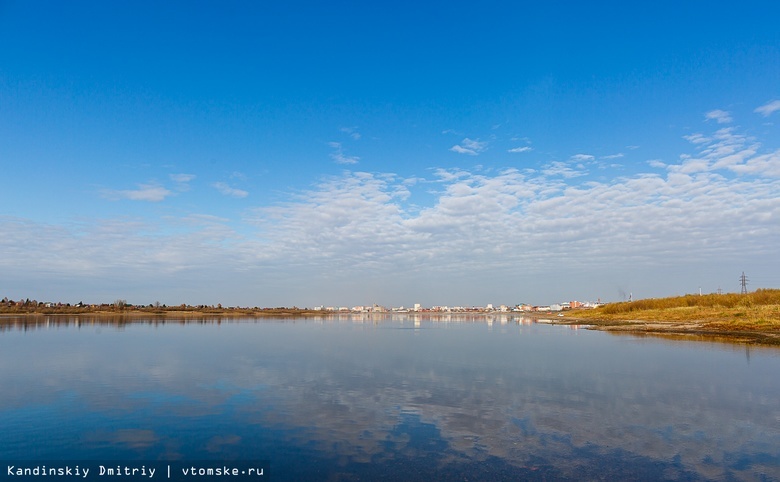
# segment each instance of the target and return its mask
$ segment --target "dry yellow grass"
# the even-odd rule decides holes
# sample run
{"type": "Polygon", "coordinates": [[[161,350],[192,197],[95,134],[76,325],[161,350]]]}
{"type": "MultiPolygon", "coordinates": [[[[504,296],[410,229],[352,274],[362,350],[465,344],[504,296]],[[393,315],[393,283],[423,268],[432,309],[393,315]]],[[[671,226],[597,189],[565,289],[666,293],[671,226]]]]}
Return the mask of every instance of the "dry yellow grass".
{"type": "Polygon", "coordinates": [[[780,343],[780,290],[757,290],[756,292],[745,294],[708,295],[704,296],[692,295],[669,298],[640,300],[622,303],[616,303],[592,310],[575,310],[566,314],[566,318],[584,320],[605,329],[628,331],[642,331],[692,333],[753,334],[762,338],[762,342],[780,343]]]}

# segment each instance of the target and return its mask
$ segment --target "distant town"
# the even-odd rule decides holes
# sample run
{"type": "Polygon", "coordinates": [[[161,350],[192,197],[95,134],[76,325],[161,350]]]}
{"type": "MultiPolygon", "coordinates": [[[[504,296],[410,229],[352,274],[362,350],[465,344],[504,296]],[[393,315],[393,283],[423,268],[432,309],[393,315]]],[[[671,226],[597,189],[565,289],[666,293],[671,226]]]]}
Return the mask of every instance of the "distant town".
{"type": "Polygon", "coordinates": [[[116,312],[136,311],[145,312],[240,312],[272,312],[283,311],[329,313],[465,313],[558,312],[574,309],[587,309],[602,306],[601,301],[593,302],[570,301],[546,305],[534,305],[522,303],[514,305],[500,305],[488,304],[484,306],[437,306],[426,307],[418,303],[411,306],[386,307],[379,304],[351,306],[329,306],[323,305],[312,307],[276,307],[205,305],[168,305],[157,302],[146,305],[131,304],[123,300],[117,300],[112,303],[92,304],[82,302],[70,303],[25,299],[13,300],[6,297],[0,301],[0,312],[53,313],[72,313],[101,311],[116,312]]]}
{"type": "Polygon", "coordinates": [[[338,307],[334,306],[318,306],[312,309],[316,311],[335,312],[371,312],[394,313],[423,312],[444,312],[448,313],[459,312],[557,312],[572,309],[581,309],[594,308],[602,305],[600,302],[589,302],[572,301],[546,305],[541,305],[519,304],[511,306],[502,304],[497,306],[490,304],[483,306],[440,306],[424,307],[420,304],[415,304],[410,307],[406,307],[402,306],[389,308],[375,304],[370,306],[356,306],[350,307],[342,306],[338,307]]]}

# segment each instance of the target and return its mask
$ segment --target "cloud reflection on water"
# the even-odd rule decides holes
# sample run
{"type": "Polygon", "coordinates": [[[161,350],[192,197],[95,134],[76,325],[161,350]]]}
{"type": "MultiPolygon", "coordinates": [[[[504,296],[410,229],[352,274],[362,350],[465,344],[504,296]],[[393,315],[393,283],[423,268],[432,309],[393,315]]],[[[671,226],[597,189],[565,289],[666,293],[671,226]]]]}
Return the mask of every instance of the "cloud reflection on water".
{"type": "Polygon", "coordinates": [[[218,457],[247,452],[256,442],[308,449],[347,466],[429,458],[441,466],[500,460],[519,469],[552,468],[558,477],[575,478],[609,461],[623,464],[626,471],[639,460],[662,467],[666,478],[780,478],[780,386],[775,380],[780,361],[776,351],[759,351],[748,365],[739,351],[724,346],[609,337],[604,334],[510,321],[499,330],[473,320],[452,323],[410,320],[357,323],[350,321],[230,323],[219,325],[130,325],[121,330],[41,331],[25,335],[1,334],[0,342],[9,342],[0,371],[2,386],[14,388],[0,393],[0,413],[13,413],[32,405],[57,411],[64,393],[77,398],[80,410],[68,415],[100,414],[103,421],[84,428],[90,437],[148,454],[152,449],[186,456],[194,448],[218,457]],[[11,369],[7,359],[25,360],[11,369]],[[113,420],[113,433],[100,425],[113,420]],[[189,433],[174,429],[194,426],[189,433]]]}

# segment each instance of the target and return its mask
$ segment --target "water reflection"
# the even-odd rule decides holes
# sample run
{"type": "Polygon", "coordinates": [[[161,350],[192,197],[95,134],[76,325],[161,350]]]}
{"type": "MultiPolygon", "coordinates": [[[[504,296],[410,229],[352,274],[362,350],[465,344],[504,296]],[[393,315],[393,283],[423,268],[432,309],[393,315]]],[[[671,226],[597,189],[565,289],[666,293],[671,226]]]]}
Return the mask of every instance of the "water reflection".
{"type": "MultiPolygon", "coordinates": [[[[498,323],[503,326],[509,324],[556,323],[560,320],[539,318],[530,318],[521,314],[509,313],[439,313],[433,312],[411,313],[350,313],[332,313],[320,315],[308,315],[304,318],[290,317],[252,317],[216,314],[206,315],[200,314],[164,315],[152,316],[141,314],[47,315],[0,315],[0,333],[7,331],[29,331],[43,329],[95,326],[100,325],[119,327],[135,324],[159,326],[169,324],[181,325],[188,324],[255,323],[271,322],[275,323],[286,322],[294,323],[309,322],[330,324],[335,323],[344,323],[375,324],[387,322],[410,323],[419,328],[423,322],[454,323],[474,323],[491,325],[498,323]]],[[[571,325],[577,329],[579,325],[571,325]]]]}
{"type": "Polygon", "coordinates": [[[753,350],[746,364],[744,347],[608,335],[562,326],[548,326],[520,318],[441,315],[387,318],[342,316],[310,320],[265,321],[245,320],[111,320],[109,325],[86,318],[35,327],[33,333],[19,328],[0,334],[0,446],[7,457],[201,459],[265,458],[271,460],[276,480],[374,478],[380,470],[390,480],[453,478],[490,479],[746,479],[780,479],[780,384],[776,377],[780,363],[777,349],[753,350]]]}

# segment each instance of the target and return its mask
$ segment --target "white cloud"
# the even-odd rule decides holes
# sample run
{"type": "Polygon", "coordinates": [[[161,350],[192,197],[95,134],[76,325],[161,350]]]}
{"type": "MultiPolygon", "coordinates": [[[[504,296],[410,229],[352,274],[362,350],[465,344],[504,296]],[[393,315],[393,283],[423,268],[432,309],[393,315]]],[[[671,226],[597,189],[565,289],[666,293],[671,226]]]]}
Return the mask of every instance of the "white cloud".
{"type": "Polygon", "coordinates": [[[484,151],[487,146],[487,142],[472,139],[468,138],[464,138],[459,145],[456,145],[450,148],[450,152],[451,151],[462,154],[466,154],[470,155],[475,156],[484,151]]]}
{"type": "Polygon", "coordinates": [[[243,198],[247,197],[249,193],[247,191],[231,187],[227,183],[221,182],[217,182],[212,185],[222,194],[228,196],[238,198],[243,198]]]}
{"type": "Polygon", "coordinates": [[[360,158],[356,156],[349,156],[345,155],[343,148],[341,143],[337,142],[329,142],[328,145],[336,150],[330,154],[330,158],[334,160],[337,164],[354,164],[358,163],[360,158]]]}
{"type": "Polygon", "coordinates": [[[600,159],[605,160],[609,160],[623,158],[625,154],[621,153],[616,153],[618,154],[609,155],[600,157],[600,159]]]}
{"type": "Polygon", "coordinates": [[[693,158],[689,158],[684,160],[680,165],[674,167],[674,171],[688,174],[695,173],[705,172],[709,170],[710,165],[706,160],[702,159],[693,158]]]}
{"type": "Polygon", "coordinates": [[[746,160],[744,163],[735,163],[730,165],[730,169],[738,174],[749,175],[761,175],[776,178],[780,178],[780,149],[776,151],[761,155],[756,156],[746,160]]]}
{"type": "Polygon", "coordinates": [[[696,134],[686,135],[688,136],[683,136],[683,138],[694,144],[699,144],[711,142],[711,139],[710,139],[699,133],[694,133],[696,134]]]}
{"type": "Polygon", "coordinates": [[[579,165],[577,171],[564,162],[557,161],[553,161],[542,170],[542,173],[547,176],[559,176],[567,179],[587,175],[587,172],[579,165]]]}
{"type": "Polygon", "coordinates": [[[441,182],[448,182],[470,176],[470,172],[456,169],[443,169],[439,168],[439,169],[434,170],[434,174],[437,179],[441,182]]]}
{"type": "Polygon", "coordinates": [[[358,127],[341,127],[340,131],[348,135],[354,140],[358,140],[361,138],[361,134],[357,131],[358,127]]]}
{"type": "Polygon", "coordinates": [[[472,149],[479,152],[485,149],[487,145],[487,142],[481,142],[478,140],[473,140],[465,137],[461,144],[468,149],[472,149]]]}
{"type": "Polygon", "coordinates": [[[162,186],[155,184],[140,184],[136,190],[103,190],[102,193],[104,197],[110,200],[119,200],[124,199],[136,201],[159,202],[164,200],[173,193],[162,186]]]}
{"type": "Polygon", "coordinates": [[[709,121],[710,120],[715,120],[718,124],[729,123],[734,121],[729,112],[724,111],[719,109],[716,109],[705,113],[705,120],[709,121]]]}
{"type": "Polygon", "coordinates": [[[250,287],[257,287],[258,253],[264,248],[261,244],[244,238],[225,224],[214,220],[198,222],[195,218],[188,216],[180,219],[168,217],[163,223],[129,222],[125,219],[111,220],[95,220],[88,224],[55,226],[35,224],[28,227],[32,231],[22,232],[16,242],[30,242],[30,234],[37,231],[42,237],[22,260],[30,262],[45,249],[54,249],[63,257],[41,265],[38,257],[39,273],[27,271],[18,263],[13,266],[0,260],[3,272],[13,272],[22,292],[42,293],[39,298],[60,300],[110,302],[118,298],[126,299],[132,303],[150,303],[157,300],[170,305],[181,303],[242,305],[260,303],[264,298],[250,287]],[[40,276],[46,277],[54,273],[69,282],[40,283],[40,276]]]}
{"type": "Polygon", "coordinates": [[[170,175],[170,179],[178,183],[186,183],[190,182],[196,178],[196,175],[192,174],[188,174],[180,173],[178,174],[172,174],[170,175]]]}
{"type": "Polygon", "coordinates": [[[780,100],[773,100],[755,109],[754,112],[762,115],[766,117],[777,111],[780,111],[780,100]]]}
{"type": "Polygon", "coordinates": [[[450,151],[462,154],[474,155],[474,156],[478,154],[476,151],[469,149],[463,147],[459,145],[455,145],[450,148],[450,151]]]}
{"type": "Polygon", "coordinates": [[[596,158],[592,155],[584,154],[577,154],[570,157],[572,161],[580,162],[591,161],[595,159],[596,158]]]}
{"type": "Polygon", "coordinates": [[[374,175],[353,173],[324,183],[295,202],[264,211],[275,220],[266,231],[278,240],[276,257],[288,257],[319,266],[330,266],[327,273],[359,272],[362,268],[439,272],[458,271],[461,275],[482,269],[500,270],[503,265],[528,269],[563,268],[572,262],[594,267],[601,263],[634,263],[660,256],[667,262],[684,262],[689,255],[689,247],[705,238],[710,245],[697,248],[699,258],[742,248],[731,244],[751,224],[760,223],[764,232],[750,240],[759,251],[773,250],[770,233],[780,234],[780,227],[761,221],[760,211],[780,209],[780,200],[771,193],[778,185],[726,179],[716,175],[670,171],[666,178],[647,174],[608,183],[593,183],[576,187],[510,170],[492,176],[478,175],[464,170],[436,172],[444,187],[432,205],[412,214],[392,190],[404,180],[380,180],[374,175]],[[739,217],[734,222],[742,227],[722,225],[722,212],[739,217]]]}
{"type": "Polygon", "coordinates": [[[181,173],[179,174],[170,174],[170,179],[176,183],[175,189],[180,192],[185,192],[190,190],[190,186],[189,183],[197,177],[192,174],[187,174],[181,173]]]}
{"type": "Polygon", "coordinates": [[[647,160],[648,165],[649,165],[654,168],[660,168],[662,169],[668,167],[665,163],[660,160],[656,159],[652,160],[647,160]]]}
{"type": "Polygon", "coordinates": [[[686,154],[681,156],[680,164],[668,166],[670,170],[687,173],[706,172],[721,170],[725,170],[738,175],[761,175],[771,177],[778,177],[780,171],[775,162],[780,154],[780,150],[762,152],[762,146],[752,137],[736,132],[735,128],[730,127],[719,129],[709,137],[701,134],[695,134],[684,137],[695,145],[699,152],[694,156],[686,154]]]}
{"type": "Polygon", "coordinates": [[[356,156],[346,156],[343,152],[339,151],[339,152],[332,153],[330,157],[338,164],[357,164],[360,158],[356,156]]]}
{"type": "Polygon", "coordinates": [[[517,153],[528,152],[532,150],[532,148],[528,146],[524,146],[522,147],[518,147],[510,149],[506,152],[513,153],[517,153]]]}

